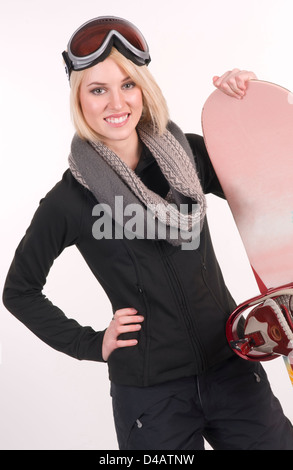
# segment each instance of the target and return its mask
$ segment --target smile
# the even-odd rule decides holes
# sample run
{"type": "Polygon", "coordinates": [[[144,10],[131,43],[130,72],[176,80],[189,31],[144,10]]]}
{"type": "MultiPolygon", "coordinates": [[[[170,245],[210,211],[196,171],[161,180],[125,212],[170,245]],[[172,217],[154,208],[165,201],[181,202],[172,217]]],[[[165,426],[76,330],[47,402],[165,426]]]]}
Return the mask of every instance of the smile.
{"type": "Polygon", "coordinates": [[[130,115],[129,113],[126,114],[118,116],[112,116],[105,118],[105,121],[110,124],[115,125],[121,125],[125,123],[128,119],[130,115]]]}

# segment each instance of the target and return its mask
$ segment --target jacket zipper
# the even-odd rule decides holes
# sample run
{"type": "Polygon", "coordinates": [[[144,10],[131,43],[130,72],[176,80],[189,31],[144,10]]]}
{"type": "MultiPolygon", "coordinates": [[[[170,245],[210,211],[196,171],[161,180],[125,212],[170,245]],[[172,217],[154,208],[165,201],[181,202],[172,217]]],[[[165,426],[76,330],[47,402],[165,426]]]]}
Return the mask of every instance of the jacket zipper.
{"type": "Polygon", "coordinates": [[[144,321],[145,335],[145,350],[144,357],[143,374],[143,378],[144,386],[148,386],[149,367],[150,333],[149,335],[150,324],[150,320],[149,316],[150,314],[150,310],[145,294],[142,282],[141,283],[140,269],[138,264],[133,253],[129,250],[127,246],[125,246],[126,250],[130,257],[132,261],[135,270],[137,282],[136,287],[139,294],[143,299],[144,304],[146,313],[144,321]]]}
{"type": "Polygon", "coordinates": [[[205,262],[206,261],[201,258],[202,268],[202,274],[204,282],[214,301],[218,307],[221,311],[221,312],[226,313],[221,305],[218,300],[212,289],[209,284],[206,277],[207,269],[205,262]]]}
{"type": "Polygon", "coordinates": [[[183,313],[183,317],[188,333],[193,350],[196,360],[198,360],[198,355],[200,358],[200,364],[196,363],[202,371],[204,365],[204,361],[202,349],[199,338],[198,338],[193,326],[193,324],[187,303],[185,297],[184,291],[180,280],[177,274],[173,264],[166,253],[164,247],[160,245],[158,245],[160,251],[162,256],[162,259],[167,268],[167,272],[170,280],[173,287],[173,291],[180,309],[183,313]]]}
{"type": "Polygon", "coordinates": [[[146,313],[144,322],[145,324],[145,351],[144,358],[143,377],[144,385],[147,386],[148,384],[149,376],[149,372],[150,340],[150,331],[149,333],[150,325],[150,317],[149,319],[150,313],[150,309],[148,305],[147,299],[145,295],[144,290],[141,284],[140,283],[137,287],[139,294],[142,296],[145,308],[146,313]]]}

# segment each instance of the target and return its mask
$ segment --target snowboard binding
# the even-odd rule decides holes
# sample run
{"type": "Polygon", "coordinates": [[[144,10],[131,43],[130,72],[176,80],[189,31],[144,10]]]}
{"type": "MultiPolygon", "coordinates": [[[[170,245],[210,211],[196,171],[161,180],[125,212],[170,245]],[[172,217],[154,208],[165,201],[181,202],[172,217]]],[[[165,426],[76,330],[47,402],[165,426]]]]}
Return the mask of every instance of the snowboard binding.
{"type": "Polygon", "coordinates": [[[293,318],[292,314],[293,302],[293,285],[289,284],[277,289],[270,289],[266,294],[260,295],[238,306],[229,318],[226,327],[226,335],[229,343],[234,352],[244,359],[255,361],[266,361],[274,359],[280,356],[288,356],[293,350],[293,318]],[[243,315],[246,310],[252,308],[245,320],[243,315]]]}

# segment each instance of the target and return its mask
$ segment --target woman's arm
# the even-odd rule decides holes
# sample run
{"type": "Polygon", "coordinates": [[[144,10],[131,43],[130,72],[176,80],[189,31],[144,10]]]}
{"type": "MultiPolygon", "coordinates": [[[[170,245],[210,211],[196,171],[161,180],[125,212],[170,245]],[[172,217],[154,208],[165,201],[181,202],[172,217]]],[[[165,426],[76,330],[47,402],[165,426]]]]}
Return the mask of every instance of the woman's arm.
{"type": "Polygon", "coordinates": [[[54,188],[41,202],[26,233],[18,247],[8,273],[3,292],[3,302],[7,309],[43,341],[55,349],[81,360],[103,361],[102,354],[102,344],[104,332],[96,332],[90,327],[84,327],[74,320],[66,317],[64,313],[45,296],[42,291],[51,267],[54,261],[66,247],[75,244],[78,239],[81,222],[82,206],[82,199],[76,191],[63,181],[54,188]]]}

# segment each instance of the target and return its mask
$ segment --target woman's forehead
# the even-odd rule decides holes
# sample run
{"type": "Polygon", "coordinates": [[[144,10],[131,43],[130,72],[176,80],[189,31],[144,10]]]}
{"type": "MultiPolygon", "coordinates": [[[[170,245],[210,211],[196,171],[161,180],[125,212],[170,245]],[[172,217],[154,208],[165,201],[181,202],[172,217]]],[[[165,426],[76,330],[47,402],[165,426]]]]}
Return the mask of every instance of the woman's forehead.
{"type": "Polygon", "coordinates": [[[92,67],[86,70],[84,74],[83,81],[88,83],[95,82],[93,83],[106,84],[115,81],[122,81],[129,78],[128,73],[110,57],[92,67]]]}

